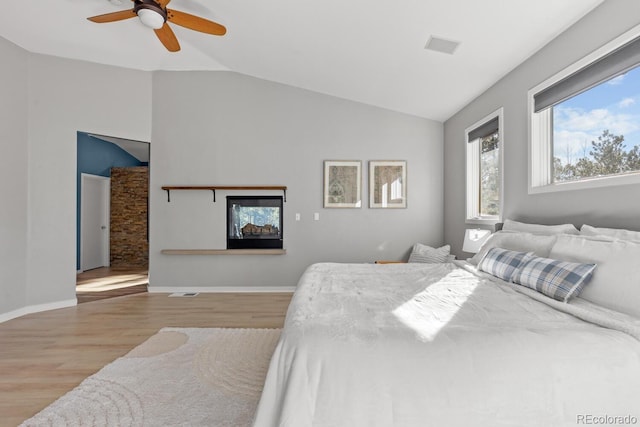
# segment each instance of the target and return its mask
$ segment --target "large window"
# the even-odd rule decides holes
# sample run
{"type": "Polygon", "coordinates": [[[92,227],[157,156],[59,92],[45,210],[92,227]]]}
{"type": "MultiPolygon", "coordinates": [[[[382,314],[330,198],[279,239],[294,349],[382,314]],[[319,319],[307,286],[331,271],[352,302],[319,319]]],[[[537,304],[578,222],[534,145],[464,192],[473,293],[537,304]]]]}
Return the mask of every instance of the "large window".
{"type": "Polygon", "coordinates": [[[466,192],[466,208],[467,214],[466,219],[468,223],[499,222],[501,217],[502,195],[502,153],[503,149],[502,134],[503,110],[499,109],[471,126],[465,130],[467,183],[466,192]]]}
{"type": "Polygon", "coordinates": [[[555,191],[574,188],[587,188],[599,186],[640,182],[640,41],[638,29],[634,29],[533,89],[529,93],[531,133],[530,138],[530,192],[555,191]]]}

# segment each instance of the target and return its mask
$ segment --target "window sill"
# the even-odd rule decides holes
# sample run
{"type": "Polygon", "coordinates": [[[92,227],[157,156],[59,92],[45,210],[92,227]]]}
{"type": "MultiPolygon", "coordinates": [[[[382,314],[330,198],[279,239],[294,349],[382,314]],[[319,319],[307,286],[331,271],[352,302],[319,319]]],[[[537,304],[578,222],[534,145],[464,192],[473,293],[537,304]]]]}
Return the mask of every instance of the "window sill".
{"type": "Polygon", "coordinates": [[[623,185],[640,184],[640,173],[629,173],[631,174],[599,177],[574,181],[550,184],[532,187],[529,187],[529,194],[536,194],[576,190],[590,189],[613,186],[623,185]]]}
{"type": "Polygon", "coordinates": [[[478,218],[467,218],[465,221],[466,224],[475,224],[490,225],[494,225],[503,221],[499,218],[495,217],[480,217],[478,218]]]}

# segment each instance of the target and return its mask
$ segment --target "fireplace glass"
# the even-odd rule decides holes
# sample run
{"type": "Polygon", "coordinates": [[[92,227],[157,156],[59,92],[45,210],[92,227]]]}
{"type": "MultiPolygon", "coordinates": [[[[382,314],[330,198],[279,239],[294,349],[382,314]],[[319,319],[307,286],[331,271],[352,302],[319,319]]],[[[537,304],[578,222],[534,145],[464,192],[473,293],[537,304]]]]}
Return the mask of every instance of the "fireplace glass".
{"type": "Polygon", "coordinates": [[[283,196],[227,196],[227,249],[258,249],[262,248],[283,249],[283,196]]]}

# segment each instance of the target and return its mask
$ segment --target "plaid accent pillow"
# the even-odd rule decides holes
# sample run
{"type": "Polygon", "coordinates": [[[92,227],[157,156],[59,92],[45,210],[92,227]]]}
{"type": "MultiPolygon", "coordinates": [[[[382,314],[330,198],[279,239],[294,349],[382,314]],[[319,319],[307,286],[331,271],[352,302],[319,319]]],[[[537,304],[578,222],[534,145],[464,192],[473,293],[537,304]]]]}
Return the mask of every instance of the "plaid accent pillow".
{"type": "Polygon", "coordinates": [[[478,265],[478,269],[508,282],[511,281],[513,275],[519,266],[524,262],[534,257],[533,252],[523,252],[513,251],[501,248],[495,247],[490,249],[482,259],[478,265]]]}
{"type": "Polygon", "coordinates": [[[513,275],[512,280],[513,282],[530,288],[559,301],[566,302],[571,298],[579,295],[586,284],[591,280],[596,264],[587,264],[568,262],[545,258],[533,257],[524,262],[513,275]]]}

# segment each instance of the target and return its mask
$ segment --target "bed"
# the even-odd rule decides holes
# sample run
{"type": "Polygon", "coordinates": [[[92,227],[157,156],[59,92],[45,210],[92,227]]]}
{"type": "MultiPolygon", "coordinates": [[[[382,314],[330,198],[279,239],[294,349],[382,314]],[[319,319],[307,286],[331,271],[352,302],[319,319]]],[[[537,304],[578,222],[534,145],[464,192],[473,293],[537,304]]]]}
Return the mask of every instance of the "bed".
{"type": "MultiPolygon", "coordinates": [[[[533,289],[499,278],[466,261],[375,265],[326,263],[312,264],[302,275],[288,311],[282,335],[274,353],[254,421],[255,427],[359,426],[560,426],[626,420],[630,422],[640,419],[640,319],[640,301],[628,301],[640,293],[639,276],[627,276],[621,289],[614,289],[613,305],[597,303],[600,294],[586,291],[609,277],[601,259],[590,283],[584,287],[585,299],[577,296],[569,301],[559,301],[533,289]]],[[[566,259],[581,253],[565,243],[565,239],[583,239],[607,253],[632,257],[640,254],[640,243],[611,238],[553,235],[554,244],[543,246],[537,240],[529,256],[565,254],[566,259]]],[[[600,256],[589,244],[581,250],[590,256],[600,256]]],[[[519,245],[524,241],[522,233],[509,237],[519,245]]],[[[494,246],[511,246],[497,237],[494,246]]],[[[500,234],[518,233],[506,230],[500,234]]]]}

